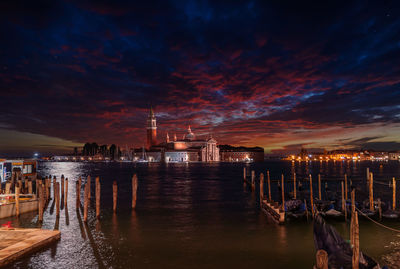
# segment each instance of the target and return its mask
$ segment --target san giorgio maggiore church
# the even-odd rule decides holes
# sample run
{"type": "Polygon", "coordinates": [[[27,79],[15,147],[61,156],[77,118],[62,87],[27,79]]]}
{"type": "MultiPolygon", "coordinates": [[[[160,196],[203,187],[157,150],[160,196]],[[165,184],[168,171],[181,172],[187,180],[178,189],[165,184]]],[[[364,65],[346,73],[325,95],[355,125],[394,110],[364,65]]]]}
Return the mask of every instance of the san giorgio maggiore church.
{"type": "Polygon", "coordinates": [[[198,139],[189,126],[186,134],[183,135],[182,139],[177,139],[176,133],[171,140],[167,132],[164,142],[157,143],[157,131],[156,118],[152,108],[151,107],[147,122],[147,137],[146,152],[135,152],[135,158],[141,158],[145,157],[148,161],[159,162],[220,162],[220,150],[217,146],[217,141],[212,137],[205,139],[198,139]]]}

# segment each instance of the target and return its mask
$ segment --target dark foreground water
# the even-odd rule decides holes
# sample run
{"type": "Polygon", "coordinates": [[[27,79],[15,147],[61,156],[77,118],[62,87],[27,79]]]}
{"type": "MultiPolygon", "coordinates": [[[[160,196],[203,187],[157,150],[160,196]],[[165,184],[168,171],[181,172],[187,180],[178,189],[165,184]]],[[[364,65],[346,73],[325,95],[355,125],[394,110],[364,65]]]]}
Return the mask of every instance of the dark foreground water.
{"type": "MultiPolygon", "coordinates": [[[[208,164],[199,163],[181,164],[84,163],[40,163],[40,172],[45,175],[56,175],[59,180],[62,173],[69,178],[68,207],[62,209],[59,221],[61,240],[50,247],[20,260],[11,266],[15,268],[246,268],[254,267],[275,268],[312,268],[315,258],[312,230],[312,222],[289,223],[283,226],[276,225],[259,209],[258,192],[252,194],[250,189],[243,186],[242,177],[244,166],[254,169],[257,175],[269,168],[271,172],[273,195],[278,200],[276,181],[283,171],[287,179],[295,171],[302,181],[310,172],[315,176],[321,172],[323,182],[327,181],[330,189],[339,189],[337,182],[346,173],[361,190],[365,184],[365,168],[370,167],[377,181],[375,193],[388,200],[392,191],[385,184],[394,176],[400,176],[400,164],[395,162],[381,164],[367,162],[295,163],[280,161],[271,161],[262,163],[246,164],[232,164],[228,163],[208,164]],[[77,212],[75,204],[75,181],[81,176],[86,180],[87,174],[92,176],[92,198],[94,194],[94,177],[99,176],[101,180],[101,219],[96,221],[93,198],[90,207],[88,224],[84,225],[82,211],[77,212]],[[131,177],[136,172],[139,179],[137,210],[131,211],[131,177]],[[112,180],[118,181],[118,211],[115,216],[112,212],[112,180]]],[[[363,251],[382,262],[386,254],[390,257],[400,243],[398,234],[385,230],[367,221],[360,221],[360,244],[363,251]]],[[[14,227],[37,227],[36,213],[22,215],[19,219],[1,219],[0,224],[12,220],[14,227]]],[[[54,229],[56,222],[55,209],[52,199],[44,215],[43,229],[54,229]]],[[[348,224],[336,222],[335,226],[347,239],[349,234],[348,224]]],[[[400,228],[400,221],[385,223],[391,227],[400,228]]],[[[285,187],[291,188],[289,181],[285,187]]]]}

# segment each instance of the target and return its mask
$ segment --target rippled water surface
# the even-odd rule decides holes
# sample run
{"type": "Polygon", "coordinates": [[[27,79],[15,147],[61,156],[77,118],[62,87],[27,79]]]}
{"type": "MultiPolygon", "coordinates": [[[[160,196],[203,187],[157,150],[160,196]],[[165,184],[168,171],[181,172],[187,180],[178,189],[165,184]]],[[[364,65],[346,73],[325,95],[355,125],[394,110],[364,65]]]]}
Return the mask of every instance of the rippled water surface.
{"type": "MultiPolygon", "coordinates": [[[[275,224],[259,209],[258,190],[255,194],[242,183],[243,166],[256,170],[256,175],[269,169],[271,173],[273,196],[278,199],[276,181],[283,172],[289,181],[285,187],[291,189],[290,176],[295,171],[299,180],[304,180],[304,187],[308,187],[305,179],[310,172],[315,176],[321,172],[323,183],[327,182],[330,189],[339,189],[338,181],[346,172],[360,190],[365,186],[365,167],[370,167],[376,181],[376,193],[384,200],[390,200],[391,190],[386,184],[392,176],[400,176],[400,163],[356,163],[351,162],[295,164],[281,161],[272,161],[245,165],[225,163],[211,164],[196,163],[186,164],[79,163],[65,162],[40,164],[40,174],[45,175],[56,175],[59,180],[62,173],[69,178],[68,206],[62,209],[58,223],[62,239],[50,247],[28,256],[10,266],[16,268],[199,268],[246,268],[257,266],[268,268],[313,268],[315,252],[312,233],[312,222],[291,223],[281,226],[275,224]],[[96,221],[93,197],[90,206],[88,223],[84,225],[82,210],[76,211],[75,181],[81,176],[85,180],[89,174],[92,178],[92,198],[94,195],[94,177],[99,176],[101,181],[101,219],[96,221]],[[136,172],[139,180],[137,210],[131,211],[131,177],[136,172]],[[112,213],[112,180],[118,181],[118,214],[112,213]]],[[[360,221],[360,242],[362,250],[379,260],[394,251],[394,246],[400,242],[400,237],[367,221],[360,221]]],[[[19,219],[1,219],[0,224],[12,220],[14,226],[25,227],[37,227],[37,213],[23,214],[19,219]]],[[[52,199],[44,215],[43,229],[53,229],[56,224],[55,208],[52,199]]],[[[348,239],[348,225],[338,222],[333,224],[348,239]]],[[[391,227],[400,228],[399,222],[388,222],[391,227]]],[[[357,197],[364,197],[361,190],[357,197]]]]}

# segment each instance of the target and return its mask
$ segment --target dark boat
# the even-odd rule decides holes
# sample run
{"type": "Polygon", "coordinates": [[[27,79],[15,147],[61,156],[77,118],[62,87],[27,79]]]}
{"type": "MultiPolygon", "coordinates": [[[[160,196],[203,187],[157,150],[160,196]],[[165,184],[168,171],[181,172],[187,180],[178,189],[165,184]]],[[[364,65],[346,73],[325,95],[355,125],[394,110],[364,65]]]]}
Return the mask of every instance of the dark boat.
{"type": "MultiPolygon", "coordinates": [[[[328,255],[328,263],[330,269],[352,269],[352,258],[353,252],[351,247],[349,243],[345,241],[335,229],[330,225],[326,224],[322,216],[319,213],[314,220],[314,225],[313,229],[314,233],[314,243],[317,250],[321,249],[326,251],[328,255]]],[[[377,269],[381,268],[378,263],[371,258],[364,254],[360,250],[359,257],[359,269],[377,269]]]]}
{"type": "Polygon", "coordinates": [[[302,201],[297,199],[293,199],[285,202],[285,209],[286,215],[288,219],[293,220],[303,219],[306,215],[305,207],[302,201]]]}

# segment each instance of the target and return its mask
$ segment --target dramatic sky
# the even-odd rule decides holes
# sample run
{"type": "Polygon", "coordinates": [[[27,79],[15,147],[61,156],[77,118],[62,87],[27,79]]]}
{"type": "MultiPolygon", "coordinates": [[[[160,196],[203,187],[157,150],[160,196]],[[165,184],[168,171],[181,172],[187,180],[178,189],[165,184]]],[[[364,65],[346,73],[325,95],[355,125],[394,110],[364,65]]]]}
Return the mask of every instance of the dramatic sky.
{"type": "Polygon", "coordinates": [[[159,140],[164,139],[166,131],[182,136],[189,124],[199,137],[211,134],[222,144],[261,146],[269,153],[295,152],[302,146],[312,150],[357,147],[388,150],[400,150],[400,13],[397,1],[319,1],[315,3],[306,1],[128,1],[15,1],[0,1],[0,155],[22,152],[67,152],[87,141],[125,146],[142,146],[145,142],[145,123],[150,104],[154,107],[157,118],[159,140]]]}

